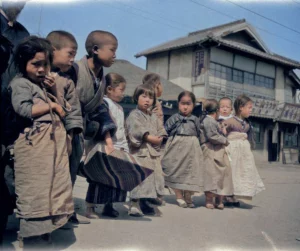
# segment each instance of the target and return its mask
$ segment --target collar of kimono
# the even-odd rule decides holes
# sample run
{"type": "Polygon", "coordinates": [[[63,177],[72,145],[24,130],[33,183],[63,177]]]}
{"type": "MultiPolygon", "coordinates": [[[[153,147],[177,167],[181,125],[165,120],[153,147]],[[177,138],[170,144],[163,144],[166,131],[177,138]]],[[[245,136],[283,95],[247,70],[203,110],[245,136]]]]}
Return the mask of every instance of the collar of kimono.
{"type": "Polygon", "coordinates": [[[237,117],[238,116],[234,116],[234,118],[238,121],[242,123],[246,121],[242,119],[237,117]]]}
{"type": "Polygon", "coordinates": [[[136,109],[140,111],[144,114],[146,115],[150,115],[151,116],[152,115],[152,111],[150,110],[148,110],[152,108],[150,108],[146,111],[148,112],[146,113],[140,109],[139,110],[138,106],[136,106],[136,109]]]}
{"type": "Polygon", "coordinates": [[[82,59],[82,60],[87,68],[88,69],[89,69],[90,73],[93,76],[91,77],[97,81],[101,81],[103,77],[103,66],[101,69],[98,75],[96,76],[92,70],[90,69],[88,64],[88,60],[87,56],[84,56],[82,59]]]}
{"type": "Polygon", "coordinates": [[[6,18],[8,22],[6,23],[11,27],[13,27],[14,23],[13,21],[9,21],[8,17],[7,16],[3,10],[1,9],[0,8],[0,13],[6,18]]]}

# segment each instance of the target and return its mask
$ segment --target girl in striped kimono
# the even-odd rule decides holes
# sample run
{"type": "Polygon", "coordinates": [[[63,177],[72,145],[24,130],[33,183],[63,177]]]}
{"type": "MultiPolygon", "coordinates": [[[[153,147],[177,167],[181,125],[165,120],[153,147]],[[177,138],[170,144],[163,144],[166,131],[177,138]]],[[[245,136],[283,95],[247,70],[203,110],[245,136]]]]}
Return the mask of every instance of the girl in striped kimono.
{"type": "Polygon", "coordinates": [[[155,103],[156,99],[155,94],[152,88],[148,88],[144,84],[136,88],[133,97],[134,101],[137,105],[137,108],[130,113],[126,121],[129,145],[131,153],[139,158],[142,163],[148,168],[155,171],[137,187],[131,191],[131,201],[129,211],[129,215],[133,216],[152,215],[156,215],[154,208],[148,203],[147,199],[152,198],[161,198],[164,194],[164,181],[161,164],[161,146],[163,138],[167,136],[166,132],[161,122],[156,115],[152,114],[148,109],[155,103]]]}

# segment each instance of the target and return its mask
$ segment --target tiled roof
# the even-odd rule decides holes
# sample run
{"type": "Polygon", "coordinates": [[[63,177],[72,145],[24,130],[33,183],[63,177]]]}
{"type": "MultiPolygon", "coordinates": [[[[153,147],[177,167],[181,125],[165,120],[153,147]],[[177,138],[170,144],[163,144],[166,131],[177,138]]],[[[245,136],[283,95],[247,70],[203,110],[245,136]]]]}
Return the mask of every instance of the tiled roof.
{"type": "Polygon", "coordinates": [[[245,19],[244,19],[222,25],[190,33],[186,36],[170,41],[154,47],[141,52],[135,55],[136,57],[145,56],[171,50],[187,47],[202,43],[208,40],[216,41],[222,43],[224,46],[229,47],[263,58],[283,64],[296,68],[300,68],[300,62],[275,54],[272,54],[259,36],[259,35],[251,25],[247,23],[245,19]],[[255,48],[248,45],[227,39],[224,39],[224,36],[245,29],[252,34],[255,38],[259,47],[262,49],[260,50],[255,48]]]}
{"type": "MultiPolygon", "coordinates": [[[[116,60],[114,64],[109,68],[105,68],[105,74],[112,72],[117,73],[121,75],[125,78],[127,83],[125,93],[125,95],[130,96],[132,96],[136,87],[141,84],[142,84],[142,80],[145,74],[149,73],[151,73],[125,60],[116,60]]],[[[180,92],[184,91],[184,89],[165,79],[161,77],[161,81],[164,89],[161,99],[166,100],[177,100],[177,98],[180,92]]]]}

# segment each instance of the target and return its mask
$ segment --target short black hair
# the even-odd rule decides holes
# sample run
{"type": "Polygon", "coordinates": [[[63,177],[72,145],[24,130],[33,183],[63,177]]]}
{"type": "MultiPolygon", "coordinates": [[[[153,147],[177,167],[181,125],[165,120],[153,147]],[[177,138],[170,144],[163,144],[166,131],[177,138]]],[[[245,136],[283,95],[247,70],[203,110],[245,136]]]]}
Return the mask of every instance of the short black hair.
{"type": "Polygon", "coordinates": [[[191,99],[194,105],[196,104],[196,98],[194,94],[195,93],[193,93],[189,91],[184,91],[180,93],[178,97],[178,104],[182,98],[182,97],[187,96],[189,96],[191,99]]]}
{"type": "Polygon", "coordinates": [[[29,61],[35,57],[36,53],[40,52],[45,53],[46,57],[47,58],[48,58],[50,64],[52,64],[53,58],[53,50],[50,42],[44,38],[40,38],[36,36],[29,36],[29,37],[25,39],[18,45],[14,54],[14,60],[16,68],[18,72],[24,75],[26,75],[26,68],[28,61],[29,61]]]}
{"type": "Polygon", "coordinates": [[[126,85],[126,81],[124,77],[116,73],[108,73],[105,77],[106,83],[105,94],[107,94],[107,88],[110,87],[114,88],[118,87],[121,83],[125,83],[126,85]]]}
{"type": "Polygon", "coordinates": [[[74,36],[70,33],[66,31],[60,30],[56,30],[51,32],[47,35],[46,39],[49,40],[52,45],[55,49],[59,50],[66,47],[66,46],[71,45],[71,47],[77,50],[78,46],[77,42],[74,36]]]}
{"type": "Polygon", "coordinates": [[[151,106],[155,106],[156,102],[156,96],[154,90],[143,84],[141,85],[139,85],[135,90],[133,96],[133,100],[136,105],[138,102],[139,96],[144,94],[150,96],[148,97],[153,98],[154,102],[153,100],[153,105],[151,106]]]}
{"type": "Polygon", "coordinates": [[[212,114],[218,111],[219,109],[219,102],[217,100],[213,99],[207,99],[204,104],[204,109],[207,113],[208,114],[212,114]]]}
{"type": "Polygon", "coordinates": [[[89,56],[92,56],[93,54],[93,49],[96,45],[97,46],[100,48],[104,45],[110,43],[111,43],[112,40],[116,40],[114,41],[118,42],[116,36],[111,33],[107,31],[99,30],[94,30],[96,31],[92,31],[88,36],[85,43],[85,47],[87,52],[89,56]]]}

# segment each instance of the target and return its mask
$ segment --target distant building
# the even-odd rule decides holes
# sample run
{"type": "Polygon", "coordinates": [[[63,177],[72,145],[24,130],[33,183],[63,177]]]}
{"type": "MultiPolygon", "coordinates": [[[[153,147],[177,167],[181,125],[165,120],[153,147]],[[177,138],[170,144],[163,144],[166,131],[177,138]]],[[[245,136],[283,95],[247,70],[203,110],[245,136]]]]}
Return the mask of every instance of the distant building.
{"type": "Polygon", "coordinates": [[[300,133],[300,81],[293,69],[300,69],[300,62],[289,59],[270,52],[268,48],[253,27],[243,19],[238,21],[190,33],[186,36],[162,44],[139,53],[135,57],[145,56],[147,60],[147,70],[159,74],[166,79],[187,90],[193,91],[197,97],[213,98],[218,99],[225,96],[235,99],[239,94],[244,93],[254,99],[254,109],[251,119],[256,133],[257,149],[255,154],[269,161],[281,161],[285,163],[299,163],[300,133]]]}

